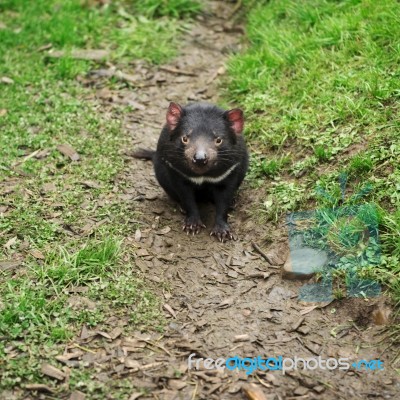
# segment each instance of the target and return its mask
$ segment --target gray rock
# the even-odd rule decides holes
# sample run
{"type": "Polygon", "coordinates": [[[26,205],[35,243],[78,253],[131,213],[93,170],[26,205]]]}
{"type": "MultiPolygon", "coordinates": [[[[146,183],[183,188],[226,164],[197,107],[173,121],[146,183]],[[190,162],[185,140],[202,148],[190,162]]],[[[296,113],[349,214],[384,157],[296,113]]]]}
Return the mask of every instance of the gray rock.
{"type": "Polygon", "coordinates": [[[308,279],[313,276],[316,272],[321,270],[328,260],[328,256],[326,252],[321,250],[317,250],[312,248],[300,248],[291,251],[289,256],[283,267],[282,272],[283,278],[286,279],[299,280],[308,279]]]}

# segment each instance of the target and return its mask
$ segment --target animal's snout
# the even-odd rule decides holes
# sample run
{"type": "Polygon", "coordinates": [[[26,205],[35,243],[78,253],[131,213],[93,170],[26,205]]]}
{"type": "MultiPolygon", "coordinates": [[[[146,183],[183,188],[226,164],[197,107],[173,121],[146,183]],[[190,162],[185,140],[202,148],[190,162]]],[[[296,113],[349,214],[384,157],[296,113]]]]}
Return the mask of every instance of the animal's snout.
{"type": "Polygon", "coordinates": [[[193,157],[192,161],[193,161],[194,164],[201,166],[206,165],[208,161],[208,156],[206,152],[204,151],[197,151],[193,157]]]}

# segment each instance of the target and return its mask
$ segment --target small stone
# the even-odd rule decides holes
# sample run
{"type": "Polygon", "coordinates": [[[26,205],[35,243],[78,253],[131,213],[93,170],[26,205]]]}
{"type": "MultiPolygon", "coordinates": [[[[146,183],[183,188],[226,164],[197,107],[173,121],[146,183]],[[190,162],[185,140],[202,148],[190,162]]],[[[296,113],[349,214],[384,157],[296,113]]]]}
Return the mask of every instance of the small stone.
{"type": "Polygon", "coordinates": [[[296,249],[290,252],[290,255],[286,261],[283,267],[282,271],[282,275],[284,279],[295,280],[305,280],[311,278],[316,272],[321,270],[326,263],[328,259],[326,252],[317,250],[310,248],[299,248],[301,249],[296,249]]]}
{"type": "Polygon", "coordinates": [[[303,396],[307,394],[308,393],[308,389],[304,387],[300,386],[296,388],[293,393],[295,394],[293,395],[299,396],[303,396]]]}
{"type": "Polygon", "coordinates": [[[306,335],[310,332],[310,328],[307,326],[299,326],[301,327],[297,328],[297,332],[299,332],[305,335],[306,335]]]}
{"type": "Polygon", "coordinates": [[[71,393],[70,400],[85,400],[86,396],[85,394],[79,391],[75,391],[71,393]]]}
{"type": "Polygon", "coordinates": [[[325,391],[325,387],[321,385],[317,385],[319,386],[315,386],[313,389],[315,392],[320,393],[324,392],[325,391]]]}

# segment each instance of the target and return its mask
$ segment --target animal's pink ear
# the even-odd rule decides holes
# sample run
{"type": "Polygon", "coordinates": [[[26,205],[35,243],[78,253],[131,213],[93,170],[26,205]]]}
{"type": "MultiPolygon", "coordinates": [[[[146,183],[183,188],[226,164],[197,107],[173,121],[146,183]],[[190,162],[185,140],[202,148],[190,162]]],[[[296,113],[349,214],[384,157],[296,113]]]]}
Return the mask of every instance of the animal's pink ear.
{"type": "Polygon", "coordinates": [[[241,109],[233,109],[226,112],[227,118],[230,123],[231,127],[235,133],[236,134],[238,135],[242,133],[244,125],[244,117],[243,113],[241,109]]]}
{"type": "Polygon", "coordinates": [[[170,131],[174,130],[178,124],[182,116],[183,112],[182,108],[179,104],[172,102],[171,102],[168,109],[166,117],[168,127],[170,131]]]}

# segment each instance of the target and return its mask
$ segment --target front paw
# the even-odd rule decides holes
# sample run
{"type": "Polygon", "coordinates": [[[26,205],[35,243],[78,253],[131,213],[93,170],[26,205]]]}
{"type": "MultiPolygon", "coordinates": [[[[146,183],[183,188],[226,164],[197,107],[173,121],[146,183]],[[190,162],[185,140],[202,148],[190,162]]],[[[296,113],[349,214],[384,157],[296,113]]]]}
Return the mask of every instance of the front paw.
{"type": "Polygon", "coordinates": [[[229,239],[232,240],[236,240],[236,238],[230,228],[229,224],[225,222],[221,222],[223,223],[216,223],[213,229],[210,234],[210,236],[216,236],[216,237],[219,241],[223,242],[229,239]]]}
{"type": "Polygon", "coordinates": [[[182,227],[182,230],[187,232],[187,234],[193,234],[191,235],[197,234],[200,232],[201,228],[206,228],[206,227],[201,220],[200,217],[195,217],[191,216],[193,217],[187,217],[182,227]]]}

